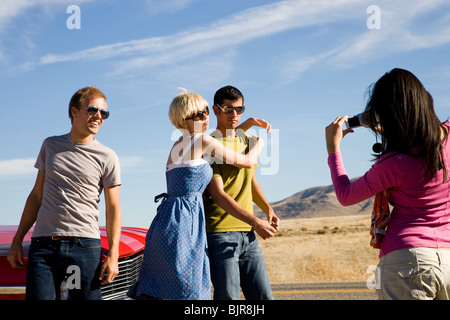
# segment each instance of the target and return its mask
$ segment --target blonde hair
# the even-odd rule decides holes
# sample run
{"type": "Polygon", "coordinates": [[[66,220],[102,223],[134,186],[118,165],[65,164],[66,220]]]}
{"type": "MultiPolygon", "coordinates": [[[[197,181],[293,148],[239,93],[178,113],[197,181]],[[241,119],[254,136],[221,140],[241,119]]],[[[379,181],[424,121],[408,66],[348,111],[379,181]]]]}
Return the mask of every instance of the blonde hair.
{"type": "Polygon", "coordinates": [[[204,107],[209,106],[207,102],[203,97],[196,93],[192,93],[183,88],[177,88],[181,91],[172,101],[169,108],[169,118],[172,123],[176,128],[181,129],[186,129],[186,118],[197,112],[199,107],[204,107]]]}

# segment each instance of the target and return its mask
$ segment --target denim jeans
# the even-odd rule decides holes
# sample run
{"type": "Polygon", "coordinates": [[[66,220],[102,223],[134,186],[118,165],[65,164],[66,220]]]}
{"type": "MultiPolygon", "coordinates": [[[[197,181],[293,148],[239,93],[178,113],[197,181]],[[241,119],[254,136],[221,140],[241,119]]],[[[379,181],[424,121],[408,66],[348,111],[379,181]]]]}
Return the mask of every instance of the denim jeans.
{"type": "Polygon", "coordinates": [[[214,289],[214,300],[240,300],[240,287],[247,300],[273,300],[270,283],[263,254],[254,232],[224,232],[222,233],[207,233],[211,271],[211,278],[214,289]]]}
{"type": "Polygon", "coordinates": [[[101,263],[101,243],[100,239],[83,238],[76,238],[68,240],[53,240],[49,237],[41,237],[32,239],[28,257],[26,296],[26,300],[56,300],[59,296],[61,282],[66,278],[74,281],[68,281],[70,296],[70,300],[97,300],[101,299],[101,293],[99,277],[101,263]]]}

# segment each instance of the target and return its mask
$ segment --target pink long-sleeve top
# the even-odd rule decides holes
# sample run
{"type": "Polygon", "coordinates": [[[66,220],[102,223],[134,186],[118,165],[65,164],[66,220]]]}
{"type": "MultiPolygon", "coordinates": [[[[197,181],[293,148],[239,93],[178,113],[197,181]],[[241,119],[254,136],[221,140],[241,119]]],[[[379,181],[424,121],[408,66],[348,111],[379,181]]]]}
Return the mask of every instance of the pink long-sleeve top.
{"type": "MultiPolygon", "coordinates": [[[[439,170],[435,178],[431,180],[425,178],[423,160],[403,154],[389,153],[380,157],[366,174],[353,182],[350,182],[345,170],[341,153],[337,152],[329,155],[328,160],[332,179],[337,198],[342,205],[346,206],[355,204],[371,197],[384,190],[390,190],[391,220],[380,251],[380,257],[395,250],[413,247],[450,248],[450,169],[449,163],[450,155],[450,145],[447,140],[443,141],[445,163],[449,176],[447,181],[443,183],[443,170],[439,170]]],[[[444,125],[450,128],[450,121],[446,121],[444,125]]]]}

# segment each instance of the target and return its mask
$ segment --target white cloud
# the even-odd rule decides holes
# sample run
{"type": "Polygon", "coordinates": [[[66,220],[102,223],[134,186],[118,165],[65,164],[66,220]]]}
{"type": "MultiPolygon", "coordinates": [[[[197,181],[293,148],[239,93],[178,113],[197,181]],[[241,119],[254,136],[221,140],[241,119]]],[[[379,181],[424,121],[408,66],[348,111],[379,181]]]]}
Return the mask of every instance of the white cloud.
{"type": "MultiPolygon", "coordinates": [[[[22,159],[18,159],[4,160],[0,161],[0,181],[4,179],[5,180],[15,179],[21,177],[32,177],[37,174],[37,170],[34,166],[36,159],[34,158],[24,158],[22,159]]],[[[130,155],[128,156],[119,156],[119,158],[122,174],[126,174],[133,173],[131,174],[146,172],[153,170],[154,164],[159,163],[160,159],[156,157],[148,157],[136,155],[130,155]]]]}
{"type": "MultiPolygon", "coordinates": [[[[319,64],[325,64],[327,68],[351,68],[390,55],[422,49],[438,47],[442,45],[450,43],[450,27],[448,23],[449,14],[444,15],[440,14],[440,19],[434,20],[431,16],[449,4],[444,0],[432,0],[427,2],[421,1],[409,1],[407,6],[401,1],[377,1],[381,11],[381,29],[369,30],[365,26],[348,33],[337,46],[325,45],[323,34],[317,35],[316,42],[320,44],[321,53],[312,54],[304,53],[295,58],[289,57],[278,64],[280,75],[284,82],[291,82],[296,80],[306,71],[319,64]],[[423,19],[430,22],[426,28],[418,28],[417,26],[423,27],[423,22],[417,22],[423,19]]],[[[365,12],[361,12],[363,16],[369,18],[368,14],[364,16],[365,12]]],[[[330,36],[331,30],[326,36],[330,36]]]]}
{"type": "Polygon", "coordinates": [[[105,45],[66,54],[49,54],[44,56],[39,60],[39,64],[48,64],[84,60],[101,60],[118,57],[124,58],[117,66],[112,74],[125,74],[156,66],[172,64],[220,50],[227,47],[235,47],[248,41],[268,36],[288,30],[340,20],[346,18],[346,14],[359,0],[324,0],[313,5],[309,1],[297,0],[286,0],[245,10],[206,26],[197,28],[163,37],[157,37],[105,45]]]}
{"type": "Polygon", "coordinates": [[[3,0],[2,3],[2,10],[0,10],[0,27],[2,27],[7,23],[30,7],[33,6],[33,1],[29,0],[3,0]]]}
{"type": "MultiPolygon", "coordinates": [[[[8,0],[1,0],[0,15],[0,61],[6,65],[20,53],[26,53],[27,55],[34,51],[36,45],[31,39],[30,35],[34,33],[40,24],[35,21],[27,27],[22,25],[19,27],[15,25],[14,20],[28,13],[32,10],[39,10],[39,19],[45,20],[48,16],[54,15],[55,10],[74,4],[81,4],[87,2],[96,1],[94,0],[8,0]],[[13,38],[21,44],[19,49],[12,49],[4,44],[8,42],[7,38],[13,38]],[[10,37],[12,33],[15,37],[10,37]]],[[[34,69],[37,64],[29,61],[22,64],[21,66],[13,68],[17,71],[28,71],[34,69]]],[[[35,15],[34,19],[37,19],[35,15]]]]}
{"type": "Polygon", "coordinates": [[[445,25],[440,21],[433,21],[432,15],[434,10],[441,10],[443,5],[449,4],[442,0],[437,0],[433,1],[412,1],[406,6],[400,2],[385,2],[381,8],[381,30],[368,30],[348,43],[335,58],[336,62],[343,63],[354,63],[355,59],[361,61],[372,60],[375,56],[386,55],[426,48],[436,47],[450,42],[450,28],[448,25],[448,20],[445,20],[445,25]],[[423,19],[426,15],[431,15],[425,20],[429,23],[423,30],[415,27],[417,25],[424,26],[418,20],[423,19]]]}
{"type": "Polygon", "coordinates": [[[37,171],[34,166],[36,159],[26,158],[24,159],[18,159],[6,160],[0,161],[0,178],[10,177],[17,176],[23,176],[32,174],[36,174],[37,171]]]}
{"type": "MultiPolygon", "coordinates": [[[[5,178],[17,177],[24,176],[28,176],[37,174],[37,170],[34,166],[36,159],[34,158],[25,158],[21,159],[17,159],[5,160],[0,161],[0,179],[5,178]]],[[[150,164],[155,162],[155,159],[145,157],[141,156],[121,156],[119,158],[122,171],[127,172],[134,172],[134,170],[140,170],[150,164]]]]}
{"type": "Polygon", "coordinates": [[[276,67],[278,71],[279,77],[282,79],[279,84],[285,84],[290,83],[298,79],[303,73],[317,65],[327,59],[336,54],[339,49],[332,49],[332,50],[316,55],[312,56],[308,56],[302,55],[300,57],[285,59],[283,58],[281,62],[278,62],[276,67]]]}
{"type": "Polygon", "coordinates": [[[94,0],[74,0],[70,1],[64,0],[1,0],[0,21],[0,30],[2,30],[2,27],[10,21],[20,15],[24,13],[28,10],[33,7],[50,7],[56,5],[66,5],[77,4],[94,0]]]}
{"type": "MultiPolygon", "coordinates": [[[[293,81],[312,67],[324,62],[335,67],[348,68],[384,56],[417,49],[435,47],[450,42],[450,28],[445,17],[432,22],[434,27],[423,30],[414,28],[415,21],[422,19],[431,13],[435,15],[441,6],[448,6],[445,0],[409,1],[407,6],[404,1],[377,1],[377,5],[381,8],[381,30],[370,30],[366,28],[365,21],[369,16],[364,5],[358,0],[318,0],[311,6],[311,1],[301,0],[286,0],[248,9],[223,18],[211,24],[166,36],[157,37],[107,44],[69,53],[49,53],[34,62],[25,62],[20,69],[26,71],[41,65],[79,61],[95,61],[112,59],[112,66],[108,76],[128,76],[161,66],[173,68],[194,59],[201,62],[223,53],[224,48],[230,49],[237,48],[248,42],[282,32],[310,27],[325,27],[326,31],[313,37],[312,50],[279,63],[280,76],[287,81],[293,81]],[[333,35],[332,23],[348,22],[360,22],[362,26],[338,35],[342,39],[338,45],[328,44],[327,38],[333,35]]],[[[154,0],[148,0],[147,5],[157,10],[181,10],[196,0],[183,0],[173,1],[169,4],[159,4],[154,0]]],[[[9,7],[11,12],[30,5],[30,1],[20,0],[17,5],[9,7]]],[[[64,0],[39,0],[40,3],[58,3],[64,0]]]]}

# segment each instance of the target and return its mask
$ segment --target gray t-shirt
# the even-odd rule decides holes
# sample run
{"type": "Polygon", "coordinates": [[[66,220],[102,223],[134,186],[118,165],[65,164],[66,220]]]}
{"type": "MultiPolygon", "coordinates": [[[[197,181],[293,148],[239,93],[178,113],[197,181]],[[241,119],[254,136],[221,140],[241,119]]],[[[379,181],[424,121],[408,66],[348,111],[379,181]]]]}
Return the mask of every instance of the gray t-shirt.
{"type": "Polygon", "coordinates": [[[38,213],[34,231],[32,237],[53,236],[72,236],[94,238],[100,238],[98,224],[100,195],[103,188],[117,186],[121,184],[119,160],[114,151],[95,140],[89,143],[75,143],[70,139],[69,134],[51,137],[44,140],[38,157],[35,166],[38,170],[45,171],[45,178],[42,203],[38,213]]]}

